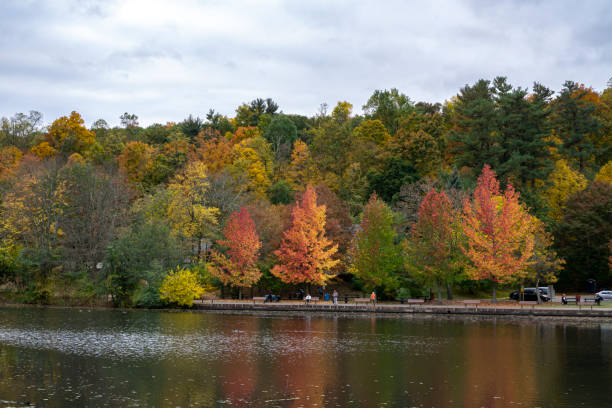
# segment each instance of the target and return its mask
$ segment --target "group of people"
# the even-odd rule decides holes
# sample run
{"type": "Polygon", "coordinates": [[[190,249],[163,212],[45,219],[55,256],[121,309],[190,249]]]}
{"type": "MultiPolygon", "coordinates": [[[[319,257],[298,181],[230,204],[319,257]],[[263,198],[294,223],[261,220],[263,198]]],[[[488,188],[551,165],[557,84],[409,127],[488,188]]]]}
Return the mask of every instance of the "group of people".
{"type": "Polygon", "coordinates": [[[280,302],[281,298],[280,295],[268,294],[266,294],[264,303],[271,302],[280,302]]]}
{"type": "MultiPolygon", "coordinates": [[[[322,288],[320,288],[319,291],[324,300],[327,301],[332,300],[333,304],[338,304],[339,293],[335,288],[330,298],[329,294],[324,292],[322,288]]],[[[300,288],[296,294],[298,299],[303,299],[306,303],[310,303],[312,300],[312,296],[308,293],[304,292],[304,290],[300,288]]],[[[266,294],[264,302],[279,302],[281,299],[280,295],[266,294]]],[[[376,303],[377,297],[375,292],[373,291],[370,296],[371,303],[376,303]]],[[[348,296],[344,296],[344,302],[348,304],[348,296]]]]}
{"type": "MultiPolygon", "coordinates": [[[[338,302],[338,298],[339,294],[338,294],[337,290],[334,290],[332,294],[333,304],[337,304],[338,302]]],[[[306,294],[306,295],[304,298],[305,302],[309,304],[312,299],[312,298],[310,294],[306,294]]],[[[329,300],[329,298],[327,294],[323,293],[324,300],[329,300]]]]}

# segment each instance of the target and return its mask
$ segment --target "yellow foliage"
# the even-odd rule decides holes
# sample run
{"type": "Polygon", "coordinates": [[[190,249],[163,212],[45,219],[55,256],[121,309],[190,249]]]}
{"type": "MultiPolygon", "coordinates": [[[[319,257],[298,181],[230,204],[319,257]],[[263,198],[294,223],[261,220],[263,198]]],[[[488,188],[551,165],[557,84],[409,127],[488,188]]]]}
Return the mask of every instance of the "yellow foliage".
{"type": "Polygon", "coordinates": [[[560,160],[556,162],[555,168],[548,178],[551,184],[542,194],[548,205],[549,209],[549,216],[555,220],[560,220],[562,216],[566,200],[574,193],[583,190],[587,185],[587,179],[581,173],[570,168],[565,160],[560,160]]]}
{"type": "Polygon", "coordinates": [[[610,184],[612,184],[612,161],[610,161],[604,165],[600,170],[596,176],[594,181],[599,181],[606,182],[610,184]]]}
{"type": "Polygon", "coordinates": [[[287,181],[292,187],[294,191],[303,191],[308,184],[317,185],[321,179],[318,169],[312,157],[307,144],[299,140],[294,143],[291,159],[287,172],[287,181]]]}
{"type": "Polygon", "coordinates": [[[264,138],[259,137],[245,140],[234,146],[232,157],[232,169],[235,175],[245,177],[247,181],[248,190],[264,197],[271,184],[270,176],[272,169],[272,157],[271,150],[269,156],[265,144],[265,140],[256,140],[264,138]]]}
{"type": "Polygon", "coordinates": [[[170,303],[175,303],[181,306],[192,306],[194,299],[200,296],[204,293],[204,289],[199,283],[195,273],[188,269],[177,267],[176,269],[169,272],[162,283],[159,290],[161,294],[160,298],[170,303]]]}
{"type": "Polygon", "coordinates": [[[206,206],[207,200],[207,191],[209,187],[207,175],[207,169],[204,163],[196,161],[188,164],[182,173],[177,174],[168,188],[172,196],[168,209],[168,217],[171,221],[175,232],[193,238],[195,246],[199,246],[201,239],[210,235],[217,224],[217,219],[219,212],[218,208],[206,206]]]}
{"type": "Polygon", "coordinates": [[[84,126],[84,122],[79,113],[73,111],[69,117],[63,116],[55,120],[50,127],[47,136],[47,140],[52,147],[65,153],[80,152],[87,148],[95,142],[95,134],[89,130],[84,126]]]}
{"type": "Polygon", "coordinates": [[[352,104],[346,101],[340,101],[334,108],[331,115],[334,120],[340,123],[346,122],[350,117],[352,112],[353,106],[352,104]]]}
{"type": "Polygon", "coordinates": [[[57,150],[51,146],[48,142],[45,141],[31,148],[31,152],[38,157],[42,159],[55,156],[57,154],[57,150]]]}

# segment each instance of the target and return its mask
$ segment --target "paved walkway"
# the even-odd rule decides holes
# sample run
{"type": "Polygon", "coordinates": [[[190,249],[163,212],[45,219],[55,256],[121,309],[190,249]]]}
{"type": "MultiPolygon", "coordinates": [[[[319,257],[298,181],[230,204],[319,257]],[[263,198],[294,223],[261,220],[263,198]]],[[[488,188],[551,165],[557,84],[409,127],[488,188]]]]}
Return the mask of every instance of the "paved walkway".
{"type": "Polygon", "coordinates": [[[507,303],[494,304],[490,303],[483,303],[476,305],[465,305],[461,303],[451,304],[438,304],[434,302],[416,305],[411,305],[396,303],[379,303],[375,305],[368,304],[340,303],[336,305],[330,302],[320,302],[307,304],[297,301],[285,301],[270,303],[264,303],[260,301],[255,303],[251,300],[216,300],[212,301],[208,300],[202,301],[194,301],[194,308],[201,310],[288,311],[348,313],[393,313],[479,315],[517,315],[540,316],[563,316],[578,317],[583,316],[612,318],[612,304],[603,306],[569,306],[557,304],[547,304],[531,306],[527,305],[521,306],[517,304],[507,303]]]}

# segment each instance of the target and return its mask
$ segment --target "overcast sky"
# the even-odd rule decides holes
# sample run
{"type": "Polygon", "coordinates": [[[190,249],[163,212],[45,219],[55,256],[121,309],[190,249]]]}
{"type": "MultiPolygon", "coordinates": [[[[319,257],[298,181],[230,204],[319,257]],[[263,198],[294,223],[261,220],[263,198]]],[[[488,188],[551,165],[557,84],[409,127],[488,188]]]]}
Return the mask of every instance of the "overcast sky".
{"type": "Polygon", "coordinates": [[[457,93],[462,85],[504,74],[512,84],[526,87],[537,81],[557,91],[567,78],[601,91],[612,74],[612,1],[428,1],[420,3],[409,1],[252,1],[60,0],[44,1],[0,0],[0,116],[11,116],[16,112],[41,111],[47,123],[74,110],[80,111],[88,125],[102,117],[113,126],[124,111],[139,115],[141,125],[179,121],[191,114],[203,117],[210,107],[232,117],[238,105],[258,97],[272,97],[284,112],[313,115],[323,101],[333,106],[339,100],[349,100],[358,112],[375,89],[397,88],[415,101],[441,102],[457,93]]]}

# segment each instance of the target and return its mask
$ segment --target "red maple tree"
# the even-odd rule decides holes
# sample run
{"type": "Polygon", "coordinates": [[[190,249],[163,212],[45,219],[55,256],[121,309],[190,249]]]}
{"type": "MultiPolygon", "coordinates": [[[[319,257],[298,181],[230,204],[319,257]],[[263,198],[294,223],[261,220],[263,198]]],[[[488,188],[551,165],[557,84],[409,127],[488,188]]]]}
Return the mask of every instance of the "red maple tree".
{"type": "Polygon", "coordinates": [[[250,287],[260,279],[261,273],[256,264],[258,258],[261,245],[254,223],[246,209],[243,206],[239,211],[231,214],[223,232],[225,239],[218,241],[218,244],[228,248],[225,255],[215,251],[211,251],[211,258],[213,263],[210,269],[211,273],[222,281],[222,283],[240,287],[250,287]]]}

